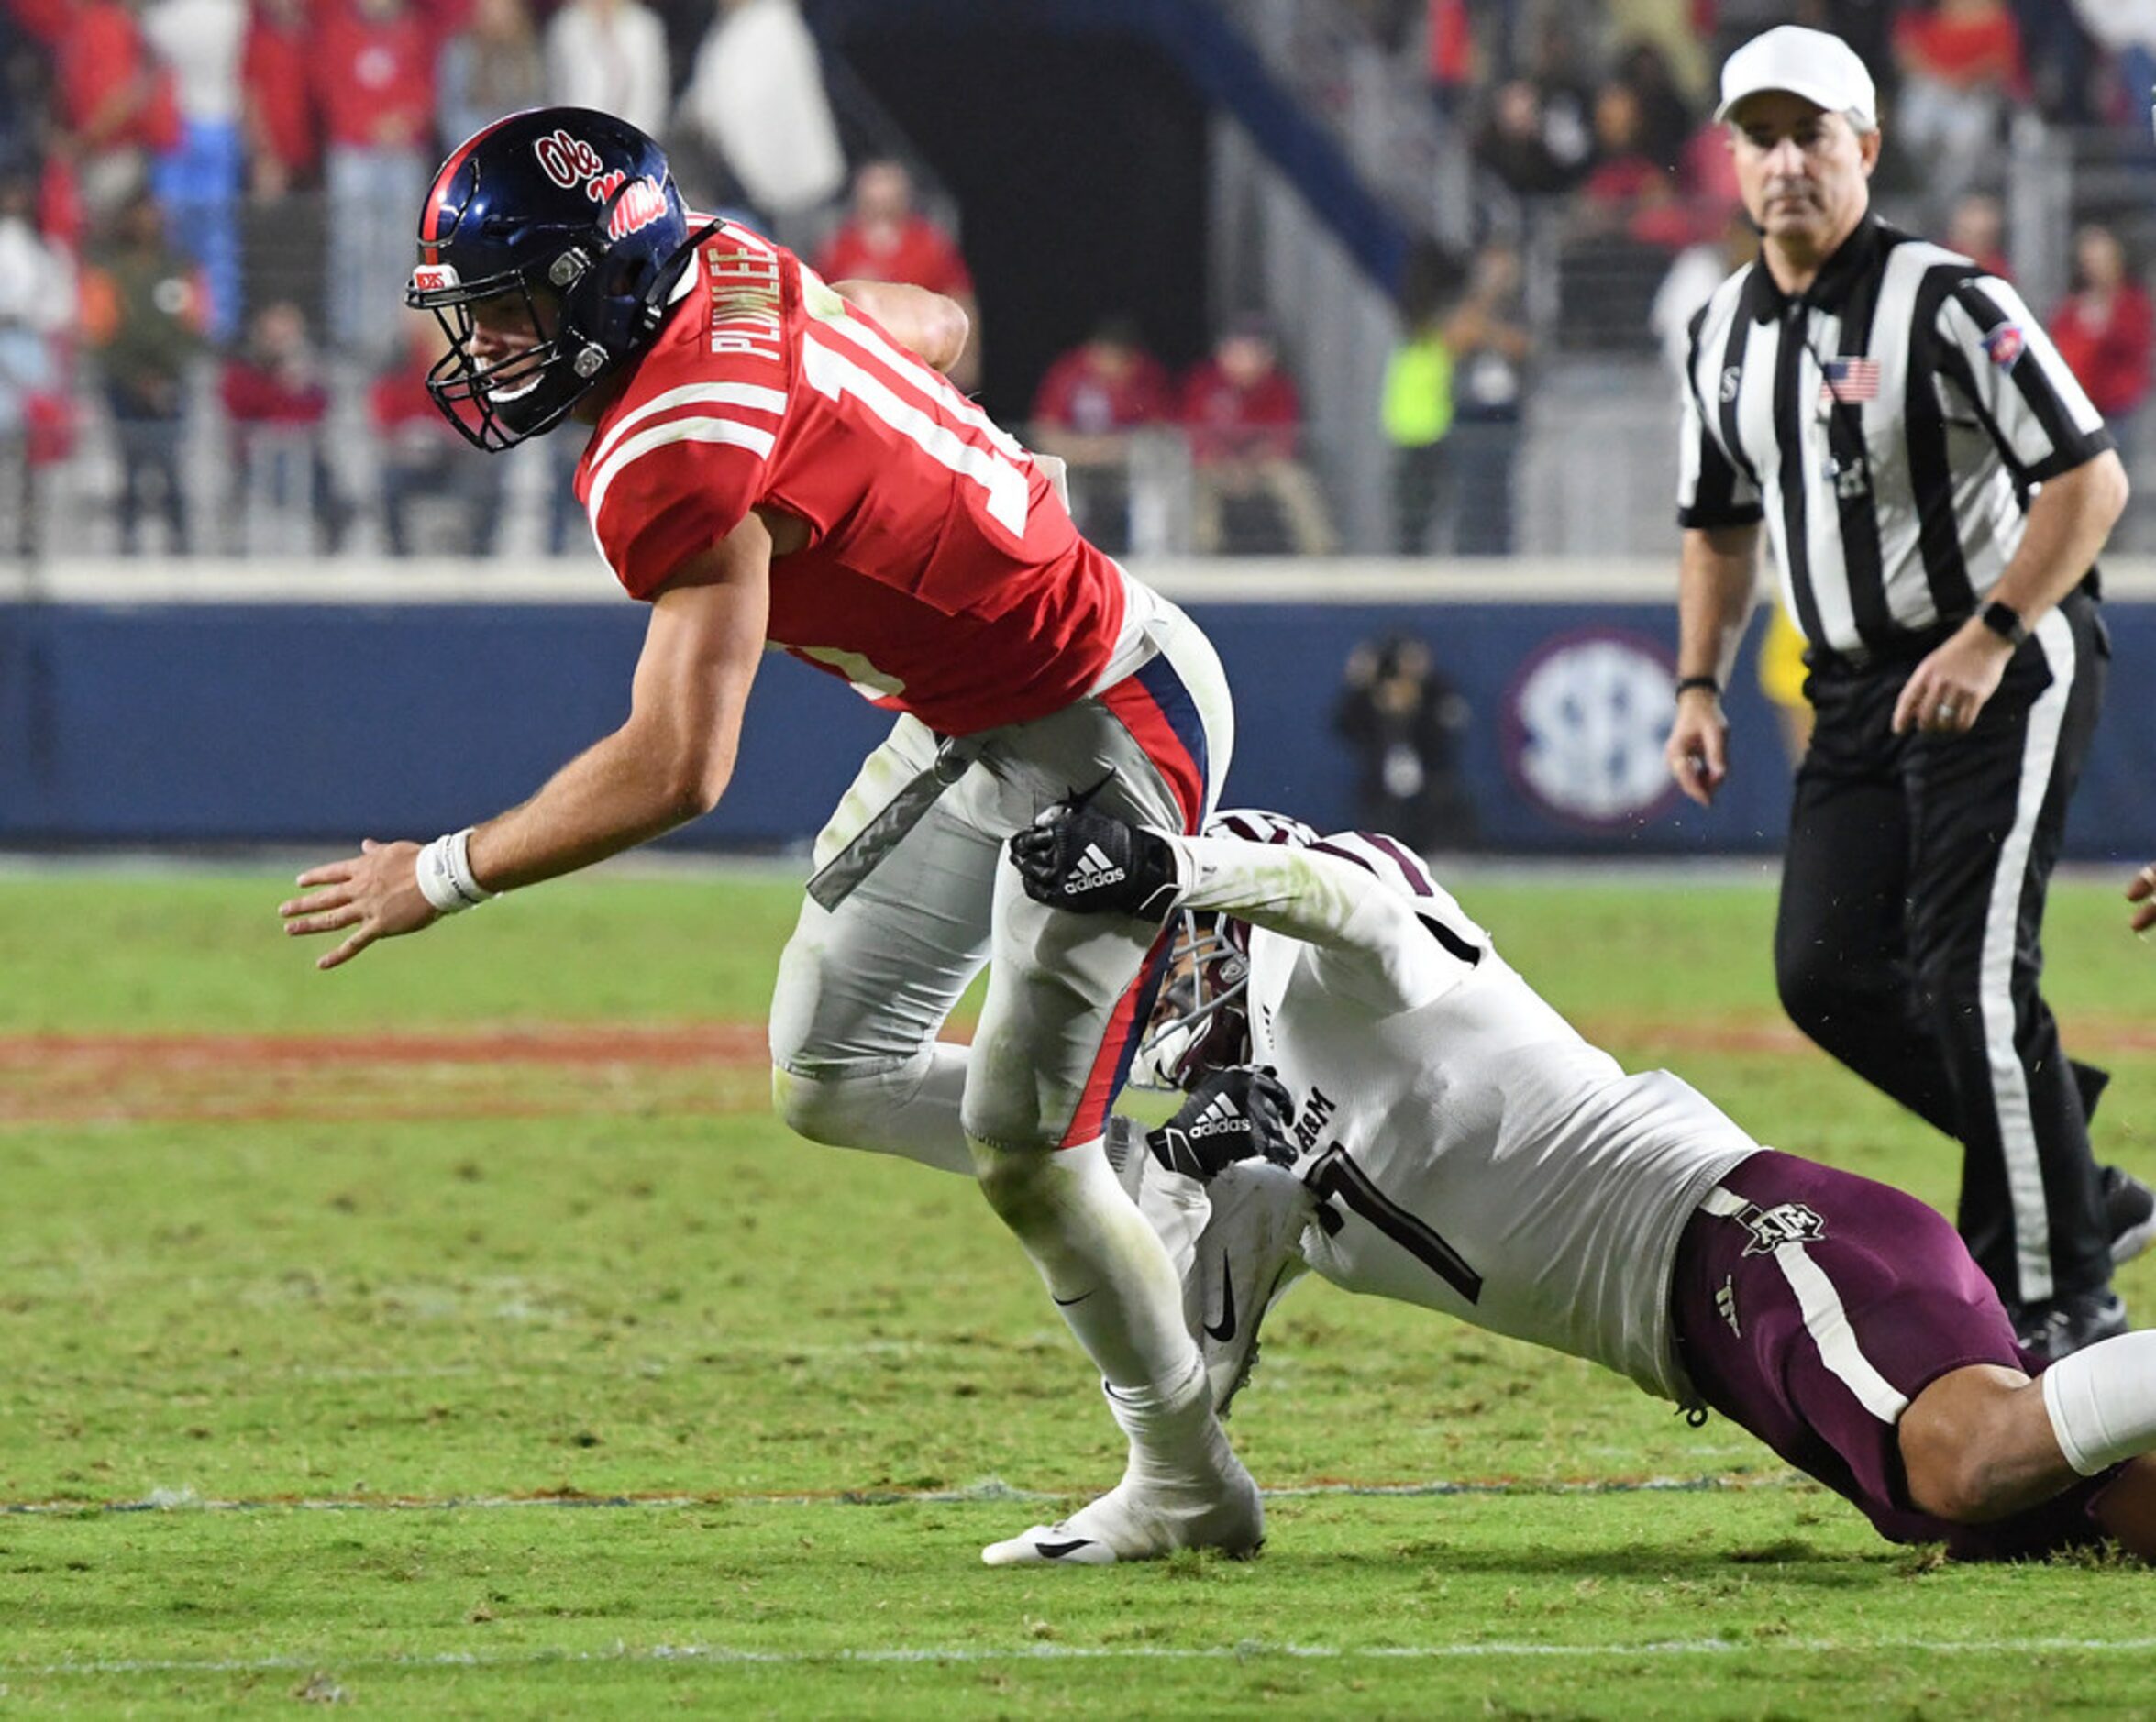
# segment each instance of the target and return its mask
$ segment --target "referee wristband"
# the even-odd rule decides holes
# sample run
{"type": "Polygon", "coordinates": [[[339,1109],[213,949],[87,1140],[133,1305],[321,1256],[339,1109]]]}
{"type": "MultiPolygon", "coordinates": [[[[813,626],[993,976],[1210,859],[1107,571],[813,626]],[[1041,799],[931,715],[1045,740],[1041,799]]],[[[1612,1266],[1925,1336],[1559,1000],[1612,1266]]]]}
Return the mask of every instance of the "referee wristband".
{"type": "Polygon", "coordinates": [[[468,847],[474,828],[469,827],[453,833],[446,834],[423,846],[415,861],[416,883],[424,897],[439,914],[456,914],[490,900],[495,893],[483,889],[477,882],[470,864],[468,847]]]}
{"type": "Polygon", "coordinates": [[[1675,693],[1679,697],[1690,690],[1703,690],[1719,698],[1722,690],[1718,678],[1712,675],[1694,675],[1679,679],[1675,684],[1675,693]]]}

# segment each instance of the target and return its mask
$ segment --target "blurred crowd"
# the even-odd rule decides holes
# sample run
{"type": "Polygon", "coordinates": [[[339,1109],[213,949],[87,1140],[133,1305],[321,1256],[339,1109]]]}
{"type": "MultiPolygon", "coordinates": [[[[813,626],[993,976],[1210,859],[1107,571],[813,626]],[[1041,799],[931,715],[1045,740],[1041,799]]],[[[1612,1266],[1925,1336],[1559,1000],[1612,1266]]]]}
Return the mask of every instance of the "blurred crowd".
{"type": "MultiPolygon", "coordinates": [[[[2156,81],[2156,6],[2139,0],[1351,0],[1374,32],[1414,67],[1443,124],[1472,159],[1480,250],[1465,259],[1427,252],[1410,265],[1399,296],[1404,334],[1390,365],[1381,412],[1394,453],[1397,549],[1476,553],[1510,547],[1509,472],[1533,355],[1519,288],[1518,247],[1532,238],[1555,263],[1555,326],[1579,348],[1628,348],[1650,326],[1676,373],[1690,317],[1719,281],[1755,254],[1713,107],[1718,67],[1732,48],[1775,24],[1801,22],[1842,35],[1875,72],[1889,143],[1875,190],[1893,215],[2008,277],[2003,199],[2007,129],[2018,113],[2101,133],[2128,160],[2152,165],[2149,104],[2156,81]]],[[[2151,315],[2144,264],[2112,228],[2090,224],[2074,236],[2070,294],[2037,310],[2128,450],[2150,381],[2151,315]]]]}
{"type": "MultiPolygon", "coordinates": [[[[411,503],[430,494],[456,503],[467,547],[486,548],[502,478],[481,463],[441,458],[449,436],[424,392],[433,326],[398,304],[422,196],[445,151],[500,114],[547,102],[600,108],[627,116],[688,158],[685,181],[747,208],[784,238],[823,237],[840,217],[846,167],[813,44],[793,0],[0,0],[0,472],[23,484],[67,458],[88,428],[109,429],[118,472],[114,505],[122,548],[231,549],[192,508],[185,471],[203,431],[228,436],[232,486],[306,510],[317,547],[336,548],[359,513],[352,462],[332,458],[325,430],[337,418],[371,428],[363,476],[386,548],[408,549],[411,503]]],[[[882,208],[848,226],[866,273],[893,203],[887,174],[882,208]]],[[[35,519],[28,498],[0,498],[0,553],[35,519]]]]}
{"type": "MultiPolygon", "coordinates": [[[[233,551],[240,521],[265,508],[306,523],[300,548],[495,548],[503,463],[459,458],[424,388],[437,337],[381,284],[402,280],[426,180],[446,150],[499,114],[547,101],[607,108],[663,138],[690,182],[810,255],[827,276],[908,280],[958,296],[980,324],[966,259],[897,160],[847,161],[798,0],[0,0],[0,479],[29,485],[93,435],[110,454],[113,534],[121,549],[233,551]],[[196,480],[205,437],[219,448],[216,483],[196,480]]],[[[1714,71],[1730,44],[1791,17],[1842,33],[1880,73],[1888,132],[1882,200],[1914,223],[2006,273],[2000,139],[2015,112],[2111,127],[2147,153],[2147,94],[2156,81],[2156,0],[1344,0],[1407,66],[1473,168],[1476,246],[1464,256],[1421,248],[1397,285],[1401,334],[1373,412],[1392,455],[1395,549],[1502,556],[1514,548],[1513,478],[1551,332],[1609,326],[1632,349],[1649,327],[1674,357],[1693,308],[1752,248],[1711,111],[1714,71]],[[1553,259],[1556,302],[1530,314],[1527,258],[1553,259]]],[[[1129,315],[1110,315],[1049,369],[1034,395],[1030,435],[1067,461],[1080,524],[1110,548],[1324,554],[1341,540],[1284,342],[1259,315],[1231,318],[1200,362],[1173,377],[1129,315]]],[[[2091,226],[2074,239],[2073,293],[2039,311],[2128,446],[2150,384],[2152,314],[2132,235],[2091,226]]],[[[579,528],[569,484],[574,439],[547,445],[546,547],[561,550],[579,528]]],[[[0,495],[0,555],[36,516],[28,498],[0,495]]],[[[978,339],[956,381],[978,387],[978,339]]]]}

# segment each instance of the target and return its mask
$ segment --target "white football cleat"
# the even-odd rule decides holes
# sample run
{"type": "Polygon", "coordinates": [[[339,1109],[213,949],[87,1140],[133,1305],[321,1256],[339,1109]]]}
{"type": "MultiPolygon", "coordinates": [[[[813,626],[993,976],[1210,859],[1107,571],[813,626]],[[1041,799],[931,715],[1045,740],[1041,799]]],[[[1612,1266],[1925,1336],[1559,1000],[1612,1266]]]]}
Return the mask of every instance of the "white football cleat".
{"type": "Polygon", "coordinates": [[[1189,1354],[1177,1379],[1164,1387],[1134,1389],[1102,1385],[1111,1410],[1131,1441],[1129,1463],[1118,1486],[1052,1527],[1036,1526],[1021,1536],[990,1545],[981,1552],[988,1565],[1096,1565],[1158,1559],[1186,1548],[1212,1549],[1235,1558],[1255,1554],[1264,1542],[1265,1511],[1255,1482],[1230,1447],[1211,1407],[1210,1386],[1200,1356],[1189,1354]]]}
{"type": "Polygon", "coordinates": [[[1251,1161],[1228,1165],[1207,1185],[1211,1214],[1199,1237],[1184,1288],[1186,1321],[1199,1343],[1216,1414],[1223,1418],[1255,1365],[1260,1326],[1270,1310],[1308,1269],[1299,1243],[1315,1213],[1314,1197],[1294,1174],[1266,1162],[1251,1161]]]}
{"type": "Polygon", "coordinates": [[[982,1550],[983,1563],[992,1567],[1043,1565],[1093,1566],[1114,1564],[1118,1559],[1113,1550],[1101,1541],[1071,1534],[1067,1526],[1035,1526],[1020,1536],[990,1545],[982,1550]]]}
{"type": "Polygon", "coordinates": [[[1160,1559],[1182,1548],[1211,1548],[1237,1559],[1256,1553],[1264,1541],[1264,1510],[1257,1486],[1240,1463],[1230,1456],[1224,1474],[1210,1480],[1204,1487],[1146,1485],[1128,1475],[1117,1488],[1054,1526],[1035,1526],[1020,1536],[984,1547],[981,1559],[988,1566],[1093,1566],[1160,1559]]]}

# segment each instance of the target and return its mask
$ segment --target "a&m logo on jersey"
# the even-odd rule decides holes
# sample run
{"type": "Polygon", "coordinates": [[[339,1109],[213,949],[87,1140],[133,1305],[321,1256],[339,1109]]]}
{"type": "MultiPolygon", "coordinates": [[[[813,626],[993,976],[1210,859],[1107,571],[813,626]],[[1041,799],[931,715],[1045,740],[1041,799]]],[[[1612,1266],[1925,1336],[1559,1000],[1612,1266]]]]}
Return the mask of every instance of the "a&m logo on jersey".
{"type": "Polygon", "coordinates": [[[647,177],[630,182],[624,170],[605,171],[603,161],[592,146],[560,128],[535,141],[534,149],[543,171],[555,184],[566,190],[581,184],[592,202],[603,204],[614,199],[607,219],[607,237],[615,242],[661,218],[668,209],[662,187],[647,177]]]}
{"type": "Polygon", "coordinates": [[[1982,345],[1991,362],[2003,371],[2010,371],[2025,348],[2025,336],[2020,325],[2007,322],[1987,332],[1982,338],[1982,345]]]}
{"type": "Polygon", "coordinates": [[[1747,1205],[1737,1217],[1753,1234],[1743,1252],[1746,1256],[1770,1253],[1780,1245],[1823,1241],[1825,1233],[1824,1220],[1808,1205],[1789,1201],[1763,1210],[1753,1205],[1747,1205]]]}
{"type": "Polygon", "coordinates": [[[1823,408],[1836,403],[1853,404],[1877,400],[1880,389],[1880,366],[1875,359],[1861,356],[1846,356],[1828,359],[1823,361],[1820,403],[1823,408]]]}

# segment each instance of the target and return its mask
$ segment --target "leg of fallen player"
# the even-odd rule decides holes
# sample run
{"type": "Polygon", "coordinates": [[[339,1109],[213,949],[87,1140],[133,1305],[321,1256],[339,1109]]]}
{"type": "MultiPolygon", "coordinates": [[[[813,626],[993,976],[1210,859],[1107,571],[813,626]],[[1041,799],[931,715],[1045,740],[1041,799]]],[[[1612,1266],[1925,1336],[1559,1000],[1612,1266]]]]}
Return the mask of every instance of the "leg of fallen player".
{"type": "Polygon", "coordinates": [[[1983,1363],[1951,1371],[1919,1392],[1902,1416],[1898,1434],[1910,1500],[1919,1508],[1955,1524],[1985,1524],[2028,1509],[2124,1461],[2128,1462],[2091,1508],[2101,1528],[2142,1558],[2156,1558],[2156,1465],[2144,1455],[2156,1445],[2156,1333],[2125,1334],[2073,1355],[2074,1365],[2053,1379],[2031,1379],[2016,1370],[1983,1363]]]}

